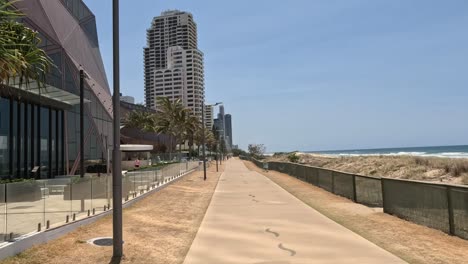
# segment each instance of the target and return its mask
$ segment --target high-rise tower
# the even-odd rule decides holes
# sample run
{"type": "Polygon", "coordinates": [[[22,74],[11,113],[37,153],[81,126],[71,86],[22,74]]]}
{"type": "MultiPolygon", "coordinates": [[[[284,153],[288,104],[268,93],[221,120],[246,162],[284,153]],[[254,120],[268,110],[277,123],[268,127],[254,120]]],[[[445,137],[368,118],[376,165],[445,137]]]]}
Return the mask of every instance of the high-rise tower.
{"type": "Polygon", "coordinates": [[[224,123],[225,131],[225,133],[226,139],[230,148],[232,148],[233,144],[232,131],[232,118],[231,114],[226,114],[224,118],[225,125],[224,123]]]}
{"type": "Polygon", "coordinates": [[[199,50],[197,44],[197,26],[193,19],[192,14],[176,10],[164,11],[160,16],[154,18],[150,27],[147,31],[147,47],[144,48],[145,80],[145,96],[146,106],[157,110],[157,97],[168,97],[173,100],[179,99],[183,102],[184,106],[190,108],[196,116],[201,117],[201,109],[204,98],[204,78],[203,53],[199,50]]]}

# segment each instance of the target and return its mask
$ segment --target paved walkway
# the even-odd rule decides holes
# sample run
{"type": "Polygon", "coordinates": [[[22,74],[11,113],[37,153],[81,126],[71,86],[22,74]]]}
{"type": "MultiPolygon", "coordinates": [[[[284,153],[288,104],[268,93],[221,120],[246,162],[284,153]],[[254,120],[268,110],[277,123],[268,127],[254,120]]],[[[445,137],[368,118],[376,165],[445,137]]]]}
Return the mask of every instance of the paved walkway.
{"type": "Polygon", "coordinates": [[[220,179],[216,190],[201,226],[185,260],[184,264],[207,264],[234,263],[245,264],[334,263],[404,263],[403,261],[354,233],[322,215],[293,196],[264,176],[256,172],[248,170],[241,161],[232,158],[227,164],[225,172],[220,179]]]}

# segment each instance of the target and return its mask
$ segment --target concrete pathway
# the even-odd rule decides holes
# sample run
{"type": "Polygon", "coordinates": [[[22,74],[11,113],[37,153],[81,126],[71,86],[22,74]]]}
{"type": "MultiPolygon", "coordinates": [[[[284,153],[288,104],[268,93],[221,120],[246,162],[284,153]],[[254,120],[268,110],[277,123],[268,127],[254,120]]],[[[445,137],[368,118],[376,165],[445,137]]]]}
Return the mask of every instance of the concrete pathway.
{"type": "Polygon", "coordinates": [[[264,176],[256,172],[248,170],[240,160],[232,159],[227,162],[226,170],[221,177],[210,205],[195,239],[184,262],[186,264],[215,264],[236,263],[245,264],[334,263],[404,263],[402,260],[375,245],[322,215],[293,196],[264,176]]]}

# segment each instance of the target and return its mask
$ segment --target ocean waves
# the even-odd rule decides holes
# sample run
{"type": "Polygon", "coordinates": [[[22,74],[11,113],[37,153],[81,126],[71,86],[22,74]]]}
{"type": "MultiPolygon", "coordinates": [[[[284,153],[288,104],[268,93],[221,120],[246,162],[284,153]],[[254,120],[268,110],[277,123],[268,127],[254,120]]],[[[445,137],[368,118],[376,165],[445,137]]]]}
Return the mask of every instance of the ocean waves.
{"type": "Polygon", "coordinates": [[[346,157],[347,156],[351,157],[366,156],[411,156],[430,157],[453,158],[468,158],[468,152],[442,152],[438,153],[438,152],[433,153],[427,152],[401,152],[379,153],[354,153],[350,152],[352,153],[319,153],[324,155],[333,156],[342,156],[346,157]]]}

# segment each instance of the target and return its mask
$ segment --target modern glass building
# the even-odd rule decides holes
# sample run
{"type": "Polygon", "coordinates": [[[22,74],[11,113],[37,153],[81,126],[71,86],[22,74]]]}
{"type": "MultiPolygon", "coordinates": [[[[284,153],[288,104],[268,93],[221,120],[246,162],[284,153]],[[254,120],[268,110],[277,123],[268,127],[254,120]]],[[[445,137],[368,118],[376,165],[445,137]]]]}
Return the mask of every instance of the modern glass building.
{"type": "Polygon", "coordinates": [[[51,58],[56,66],[47,77],[47,87],[38,88],[35,83],[19,86],[13,82],[7,87],[0,89],[0,178],[53,178],[60,175],[71,175],[79,173],[80,144],[84,144],[84,155],[86,164],[101,162],[107,159],[107,149],[112,141],[112,100],[107,79],[99,49],[95,16],[81,0],[29,0],[16,2],[14,5],[26,14],[21,21],[29,27],[38,31],[42,40],[41,46],[51,58]],[[84,83],[85,90],[84,125],[85,142],[80,142],[80,109],[79,74],[80,68],[84,70],[86,77],[84,83]],[[32,172],[34,168],[38,169],[37,173],[32,172]]]}

